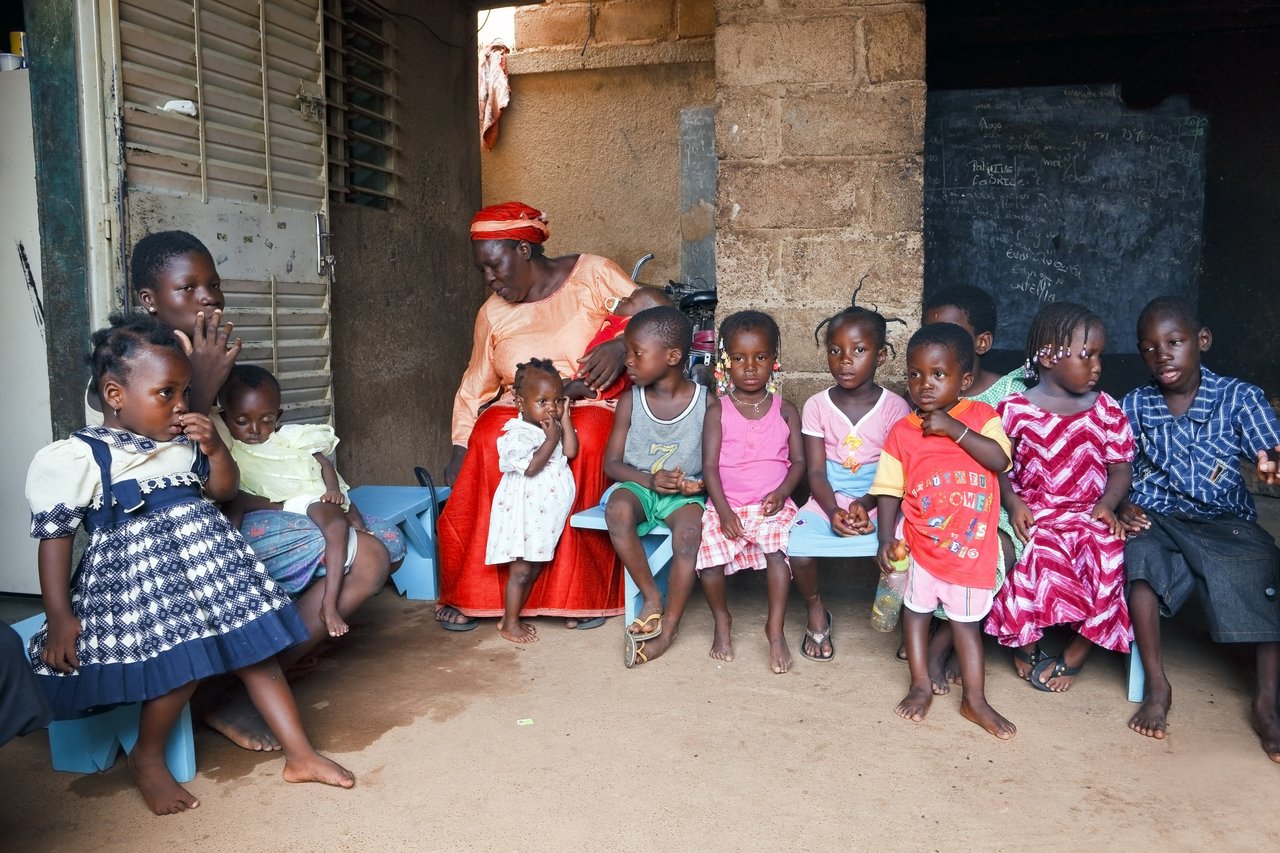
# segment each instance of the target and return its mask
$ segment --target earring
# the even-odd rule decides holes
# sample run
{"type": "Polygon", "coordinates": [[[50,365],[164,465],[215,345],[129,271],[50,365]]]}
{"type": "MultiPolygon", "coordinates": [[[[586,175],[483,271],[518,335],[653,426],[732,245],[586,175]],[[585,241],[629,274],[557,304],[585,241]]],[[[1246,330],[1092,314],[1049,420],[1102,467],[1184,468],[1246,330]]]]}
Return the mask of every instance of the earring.
{"type": "Polygon", "coordinates": [[[782,378],[782,368],[779,360],[775,359],[772,368],[772,372],[770,378],[766,384],[766,390],[770,393],[776,394],[778,390],[779,384],[782,378]]]}
{"type": "Polygon", "coordinates": [[[156,311],[155,307],[153,307],[149,306],[147,309],[148,313],[155,315],[156,311]]]}
{"type": "Polygon", "coordinates": [[[1037,372],[1032,358],[1028,357],[1026,360],[1023,368],[1024,380],[1028,382],[1036,380],[1037,376],[1037,372]]]}
{"type": "Polygon", "coordinates": [[[730,359],[721,342],[719,350],[719,356],[716,360],[713,375],[718,393],[721,397],[728,392],[729,385],[728,374],[728,370],[730,366],[730,359]]]}
{"type": "Polygon", "coordinates": [[[115,417],[118,417],[120,413],[120,409],[116,407],[112,407],[112,410],[115,417]]]}

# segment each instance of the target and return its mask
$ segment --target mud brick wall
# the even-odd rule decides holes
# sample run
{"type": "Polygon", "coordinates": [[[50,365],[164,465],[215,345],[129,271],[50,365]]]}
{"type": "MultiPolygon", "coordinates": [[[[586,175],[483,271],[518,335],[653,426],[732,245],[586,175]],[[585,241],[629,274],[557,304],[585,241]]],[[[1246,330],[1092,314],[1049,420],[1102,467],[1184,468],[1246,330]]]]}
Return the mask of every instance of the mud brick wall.
{"type": "MultiPolygon", "coordinates": [[[[847,304],[860,282],[858,301],[908,321],[910,330],[917,328],[923,284],[922,202],[925,42],[923,3],[844,2],[840,0],[716,0],[716,135],[719,164],[716,253],[721,315],[750,307],[770,311],[782,328],[783,393],[797,405],[830,382],[824,354],[813,342],[814,325],[847,304]]],[[[890,337],[898,352],[878,375],[891,386],[901,389],[907,328],[891,324],[890,337]]]]}

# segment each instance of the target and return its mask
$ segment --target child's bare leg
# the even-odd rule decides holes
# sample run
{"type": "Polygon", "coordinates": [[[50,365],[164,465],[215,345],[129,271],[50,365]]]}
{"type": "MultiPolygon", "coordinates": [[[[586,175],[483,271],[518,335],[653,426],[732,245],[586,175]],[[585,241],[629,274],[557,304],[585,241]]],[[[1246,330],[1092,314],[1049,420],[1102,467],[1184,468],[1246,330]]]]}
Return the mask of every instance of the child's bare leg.
{"type": "Polygon", "coordinates": [[[952,630],[957,654],[962,670],[962,691],[961,714],[967,719],[977,724],[1000,739],[1010,739],[1016,732],[1016,727],[992,708],[985,697],[985,664],[981,633],[978,622],[957,622],[952,619],[952,630]]]}
{"type": "Polygon", "coordinates": [[[949,693],[949,684],[953,681],[959,682],[961,678],[958,663],[955,658],[952,629],[949,621],[939,619],[937,628],[929,639],[928,655],[930,678],[933,694],[938,695],[945,695],[949,693]]]}
{"type": "MultiPolygon", "coordinates": [[[[282,747],[245,692],[237,687],[223,700],[205,714],[204,722],[242,748],[255,751],[277,751],[282,747]]],[[[360,541],[354,563],[345,577],[338,599],[338,609],[344,619],[350,618],[367,600],[385,587],[390,571],[389,553],[381,540],[371,534],[357,532],[360,541]]],[[[320,604],[324,591],[324,582],[311,584],[296,601],[298,611],[308,632],[308,639],[276,656],[285,670],[329,636],[320,616],[320,604]]]]}
{"type": "MultiPolygon", "coordinates": [[[[1064,663],[1071,668],[1081,667],[1094,647],[1094,643],[1076,633],[1061,654],[1064,663]]],[[[1076,676],[1063,674],[1055,677],[1042,679],[1041,683],[1054,692],[1065,692],[1069,690],[1076,676]]],[[[1052,673],[1051,669],[1041,675],[1052,673]]]]}
{"type": "Polygon", "coordinates": [[[1144,700],[1129,722],[1129,727],[1140,734],[1162,740],[1167,733],[1167,716],[1171,705],[1172,691],[1163,666],[1158,595],[1146,581],[1136,580],[1130,586],[1128,600],[1131,619],[1145,676],[1144,700]]]}
{"type": "Polygon", "coordinates": [[[350,526],[339,504],[318,501],[307,506],[307,515],[320,530],[325,538],[325,561],[324,592],[321,603],[320,617],[330,637],[338,637],[346,634],[350,628],[339,613],[338,602],[344,576],[350,526]]]}
{"type": "Polygon", "coordinates": [[[671,645],[677,636],[684,612],[691,596],[697,577],[695,566],[701,539],[701,522],[703,510],[700,504],[688,504],[672,512],[664,520],[672,533],[673,555],[669,571],[667,600],[663,617],[663,632],[659,637],[644,641],[643,650],[645,657],[650,661],[664,653],[671,645]]]}
{"type": "Polygon", "coordinates": [[[1272,761],[1280,764],[1280,715],[1277,708],[1277,694],[1280,689],[1280,643],[1259,643],[1256,648],[1257,689],[1252,705],[1252,726],[1259,736],[1264,750],[1272,761]]]}
{"type": "Polygon", "coordinates": [[[131,775],[150,809],[157,815],[176,814],[199,806],[199,801],[174,779],[165,761],[165,746],[176,722],[199,682],[193,681],[162,696],[143,702],[139,720],[139,735],[132,751],[128,753],[127,762],[131,775]]]}
{"type": "Polygon", "coordinates": [[[238,670],[234,673],[243,681],[251,699],[283,747],[286,762],[283,774],[287,782],[318,782],[350,789],[355,783],[355,777],[349,770],[315,751],[303,728],[292,692],[275,657],[238,670]]]}
{"type": "MultiPolygon", "coordinates": [[[[816,633],[827,633],[829,626],[827,620],[825,604],[820,594],[819,587],[817,559],[810,557],[790,557],[792,575],[797,590],[803,598],[806,609],[806,624],[808,631],[816,633]]],[[[811,638],[806,634],[802,640],[803,649],[809,654],[817,658],[828,659],[833,656],[833,647],[829,634],[823,638],[822,643],[815,646],[811,638]]]]}
{"type": "Polygon", "coordinates": [[[731,636],[731,617],[727,607],[727,596],[724,569],[723,565],[703,569],[698,574],[705,595],[713,615],[714,623],[713,643],[709,655],[714,659],[728,661],[733,660],[733,652],[731,636]]]}
{"type": "Polygon", "coordinates": [[[902,718],[917,722],[924,720],[931,704],[933,694],[928,669],[928,631],[932,614],[918,613],[904,606],[902,614],[903,632],[911,678],[909,691],[894,710],[902,718]]]}
{"type": "Polygon", "coordinates": [[[766,555],[768,615],[765,628],[765,632],[770,648],[770,664],[775,675],[788,672],[792,664],[792,658],[786,641],[784,629],[787,600],[792,578],[790,570],[781,552],[774,552],[766,555]]]}
{"type": "Polygon", "coordinates": [[[644,512],[638,498],[631,492],[625,489],[618,489],[610,497],[605,508],[605,516],[610,539],[616,553],[643,598],[643,602],[638,617],[643,625],[631,624],[626,630],[640,637],[655,631],[656,620],[645,622],[651,616],[663,613],[662,598],[643,547],[636,530],[638,524],[644,520],[644,512]]]}
{"type": "Polygon", "coordinates": [[[505,586],[504,605],[504,615],[497,625],[497,630],[502,637],[514,643],[529,643],[538,641],[536,629],[532,624],[520,621],[519,615],[529,596],[533,584],[541,570],[543,564],[520,560],[516,560],[508,564],[508,578],[505,586]]]}

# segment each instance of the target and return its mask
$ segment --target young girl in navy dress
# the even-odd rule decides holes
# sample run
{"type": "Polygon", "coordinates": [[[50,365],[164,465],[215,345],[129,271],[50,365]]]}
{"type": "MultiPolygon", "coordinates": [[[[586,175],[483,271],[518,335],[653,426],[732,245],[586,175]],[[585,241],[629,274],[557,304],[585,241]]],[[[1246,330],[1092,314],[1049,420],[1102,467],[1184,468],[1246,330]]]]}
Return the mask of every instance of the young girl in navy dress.
{"type": "Polygon", "coordinates": [[[767,571],[768,615],[765,631],[770,647],[770,666],[775,673],[786,673],[793,663],[783,630],[791,574],[786,554],[790,529],[798,511],[790,496],[805,473],[800,416],[794,405],[777,395],[774,374],[780,367],[778,361],[780,333],[774,318],[759,311],[742,311],[727,317],[720,326],[720,361],[716,370],[721,399],[711,402],[704,417],[703,474],[708,497],[696,567],[715,622],[711,658],[732,661],[731,618],[727,607],[725,576],[744,569],[767,571]]]}
{"type": "Polygon", "coordinates": [[[274,654],[307,638],[296,609],[210,499],[225,500],[237,492],[238,470],[207,416],[187,410],[192,365],[168,326],[148,316],[112,317],[112,326],[94,333],[91,363],[94,386],[103,404],[104,426],[86,428],[41,450],[31,464],[26,489],[32,515],[32,536],[39,538],[39,574],[47,621],[29,645],[33,668],[58,717],[70,717],[121,703],[142,702],[138,741],[128,757],[129,768],[149,807],[157,814],[177,813],[198,806],[198,800],[175,781],[165,764],[164,747],[173,725],[201,679],[230,671],[240,678],[285,751],[284,779],[352,787],[353,774],[313,750],[274,654]],[[89,533],[89,544],[74,574],[71,561],[74,532],[83,521],[89,533]]]}

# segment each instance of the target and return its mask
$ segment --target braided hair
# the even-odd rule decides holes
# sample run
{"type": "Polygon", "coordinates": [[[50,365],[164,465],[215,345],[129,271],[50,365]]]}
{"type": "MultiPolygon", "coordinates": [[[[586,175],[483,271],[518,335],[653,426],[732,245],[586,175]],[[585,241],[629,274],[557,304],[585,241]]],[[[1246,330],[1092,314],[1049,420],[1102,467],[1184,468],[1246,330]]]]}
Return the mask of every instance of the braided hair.
{"type": "Polygon", "coordinates": [[[1087,344],[1090,330],[1105,328],[1102,319],[1083,306],[1068,302],[1058,302],[1047,305],[1038,312],[1031,325],[1028,334],[1026,352],[1027,358],[1025,368],[1029,380],[1037,377],[1040,358],[1046,358],[1053,364],[1070,355],[1068,350],[1073,332],[1078,328],[1084,328],[1084,340],[1087,344]]]}
{"type": "Polygon", "coordinates": [[[144,350],[150,348],[168,349],[187,357],[179,341],[168,325],[151,315],[134,313],[126,314],[115,313],[109,317],[110,325],[94,332],[91,338],[92,349],[86,360],[91,369],[91,389],[96,396],[101,394],[100,384],[103,377],[109,374],[123,383],[127,383],[130,371],[130,363],[144,350]]]}
{"type": "Polygon", "coordinates": [[[517,395],[521,393],[524,382],[531,371],[540,371],[544,374],[562,381],[561,377],[552,360],[534,357],[527,362],[517,364],[513,385],[513,393],[517,395]]]}
{"type": "Polygon", "coordinates": [[[887,319],[874,307],[859,306],[855,300],[862,287],[861,283],[852,295],[851,304],[835,314],[823,320],[814,328],[814,343],[820,345],[824,343],[829,346],[836,329],[848,324],[862,324],[874,334],[878,347],[887,347],[892,355],[897,356],[893,346],[887,342],[887,323],[894,322],[907,326],[905,320],[896,317],[887,319]],[[820,341],[819,334],[826,327],[825,341],[820,341]]]}
{"type": "Polygon", "coordinates": [[[741,331],[756,331],[764,333],[768,338],[775,355],[780,350],[780,331],[776,321],[769,314],[756,310],[744,310],[732,314],[723,320],[720,326],[719,335],[720,347],[724,351],[731,337],[741,331]]]}

